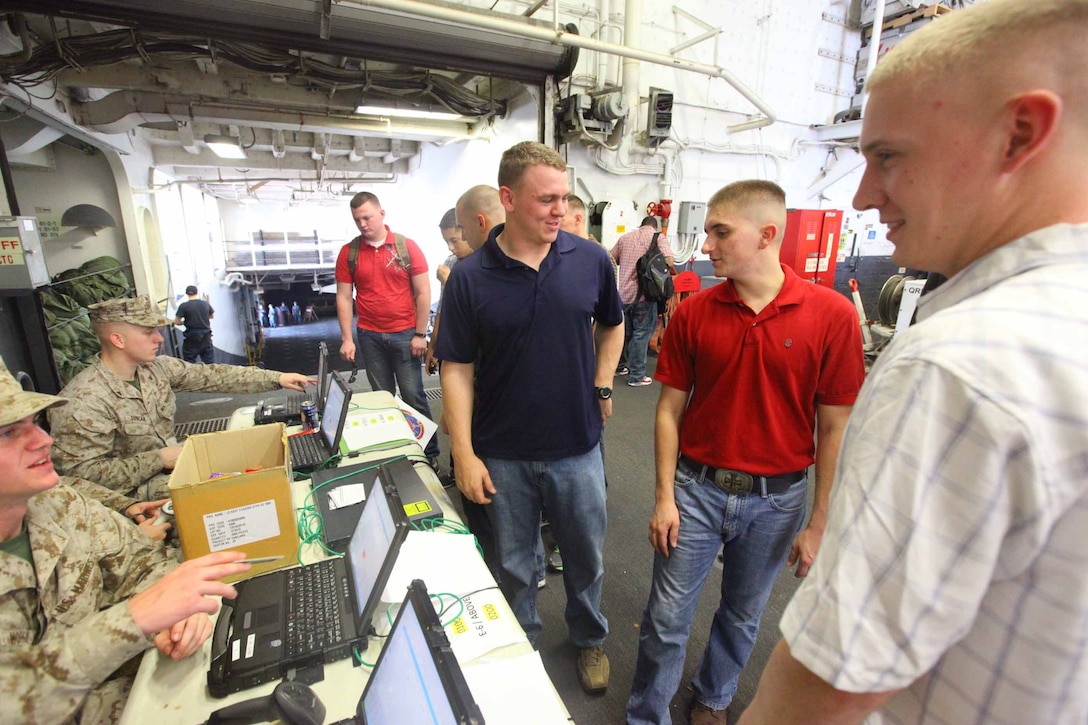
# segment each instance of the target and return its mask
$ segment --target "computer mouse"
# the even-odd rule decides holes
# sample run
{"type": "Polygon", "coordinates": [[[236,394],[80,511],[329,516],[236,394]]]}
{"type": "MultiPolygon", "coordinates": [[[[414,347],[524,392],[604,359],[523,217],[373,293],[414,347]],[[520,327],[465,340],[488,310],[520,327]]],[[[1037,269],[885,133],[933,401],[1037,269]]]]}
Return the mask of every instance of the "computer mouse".
{"type": "Polygon", "coordinates": [[[323,725],[327,709],[310,687],[300,682],[294,681],[286,681],[277,685],[273,692],[274,707],[278,710],[280,719],[291,725],[323,725]]]}

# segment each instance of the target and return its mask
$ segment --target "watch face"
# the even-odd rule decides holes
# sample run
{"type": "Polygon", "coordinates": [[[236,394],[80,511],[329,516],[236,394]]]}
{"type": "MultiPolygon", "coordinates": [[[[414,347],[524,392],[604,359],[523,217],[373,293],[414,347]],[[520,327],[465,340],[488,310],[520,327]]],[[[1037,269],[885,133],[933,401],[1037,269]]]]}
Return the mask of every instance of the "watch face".
{"type": "Polygon", "coordinates": [[[612,389],[608,387],[598,387],[596,390],[598,398],[602,400],[608,400],[612,395],[612,389]]]}

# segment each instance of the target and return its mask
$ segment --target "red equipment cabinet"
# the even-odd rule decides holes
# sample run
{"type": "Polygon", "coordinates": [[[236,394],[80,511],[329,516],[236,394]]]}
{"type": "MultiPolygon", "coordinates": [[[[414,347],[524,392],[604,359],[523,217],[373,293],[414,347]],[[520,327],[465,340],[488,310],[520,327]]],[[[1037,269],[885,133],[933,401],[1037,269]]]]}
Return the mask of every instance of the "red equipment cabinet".
{"type": "Polygon", "coordinates": [[[843,218],[842,210],[788,209],[785,234],[780,251],[780,260],[790,267],[804,280],[833,288],[836,268],[836,254],[843,218]]]}

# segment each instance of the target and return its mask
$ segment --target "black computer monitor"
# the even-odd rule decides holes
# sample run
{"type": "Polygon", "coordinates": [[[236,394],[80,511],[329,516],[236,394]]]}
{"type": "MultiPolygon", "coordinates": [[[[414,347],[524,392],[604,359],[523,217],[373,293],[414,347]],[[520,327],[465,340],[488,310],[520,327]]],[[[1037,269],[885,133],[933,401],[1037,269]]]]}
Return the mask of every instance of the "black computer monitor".
{"type": "Polygon", "coordinates": [[[365,725],[428,725],[481,725],[484,720],[466,682],[422,581],[413,580],[384,647],[374,667],[357,707],[356,722],[365,725]]]}

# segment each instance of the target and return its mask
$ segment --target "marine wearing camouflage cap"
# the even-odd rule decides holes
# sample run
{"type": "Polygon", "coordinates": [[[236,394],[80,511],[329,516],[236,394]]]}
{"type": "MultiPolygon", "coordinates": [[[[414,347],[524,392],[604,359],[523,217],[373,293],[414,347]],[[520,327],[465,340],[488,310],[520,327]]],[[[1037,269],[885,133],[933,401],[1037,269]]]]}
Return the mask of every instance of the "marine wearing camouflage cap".
{"type": "Polygon", "coordinates": [[[134,298],[117,298],[93,304],[88,307],[91,323],[123,322],[144,327],[158,327],[166,325],[172,325],[173,321],[163,316],[153,304],[147,295],[141,295],[134,298]]]}
{"type": "Polygon", "coordinates": [[[51,407],[67,404],[68,400],[64,398],[24,390],[8,369],[2,359],[0,359],[0,426],[8,425],[51,407]]]}

